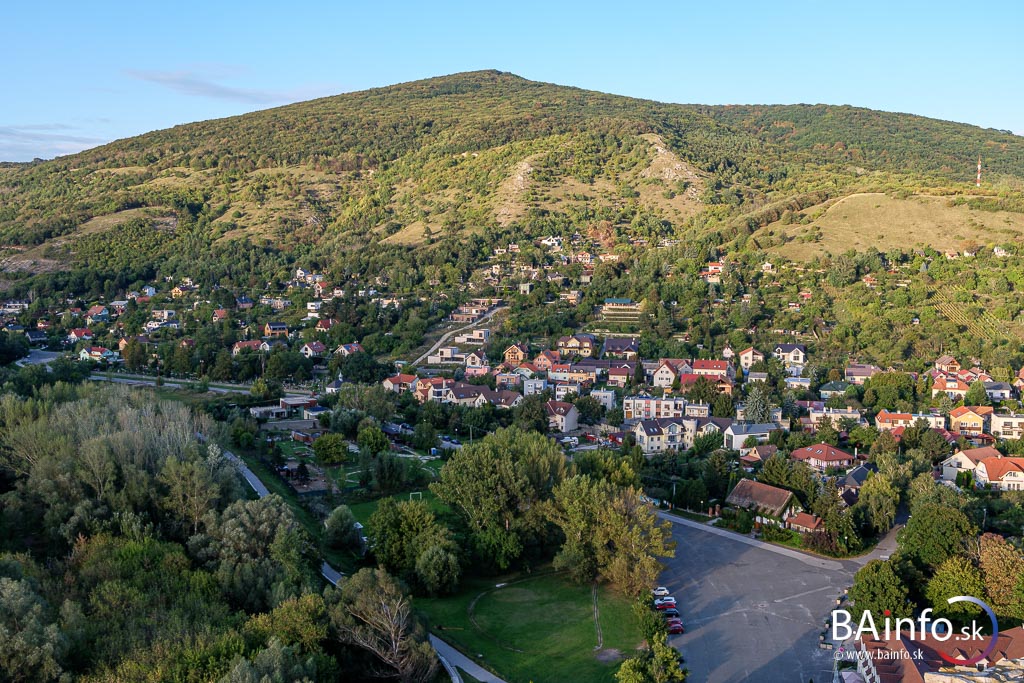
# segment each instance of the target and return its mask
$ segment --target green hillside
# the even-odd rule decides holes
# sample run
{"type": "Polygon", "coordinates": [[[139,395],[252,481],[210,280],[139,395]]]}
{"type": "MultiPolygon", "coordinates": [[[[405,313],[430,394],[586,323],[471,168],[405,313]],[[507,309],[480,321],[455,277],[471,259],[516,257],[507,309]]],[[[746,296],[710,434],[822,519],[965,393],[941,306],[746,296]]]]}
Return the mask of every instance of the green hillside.
{"type": "Polygon", "coordinates": [[[503,241],[586,231],[611,249],[637,239],[697,238],[743,245],[746,236],[789,215],[859,192],[950,195],[977,194],[994,209],[1022,210],[1024,139],[1002,132],[908,115],[828,106],[715,107],[665,104],[528,81],[507,73],[488,71],[454,75],[300,103],[236,117],[177,126],[45,162],[0,167],[0,267],[11,280],[33,273],[52,273],[62,286],[93,277],[119,288],[135,280],[186,273],[200,281],[238,285],[273,278],[298,258],[339,273],[386,274],[402,291],[422,287],[425,280],[463,281],[481,255],[503,241]],[[986,185],[978,192],[972,184],[977,154],[985,155],[986,185]]]}

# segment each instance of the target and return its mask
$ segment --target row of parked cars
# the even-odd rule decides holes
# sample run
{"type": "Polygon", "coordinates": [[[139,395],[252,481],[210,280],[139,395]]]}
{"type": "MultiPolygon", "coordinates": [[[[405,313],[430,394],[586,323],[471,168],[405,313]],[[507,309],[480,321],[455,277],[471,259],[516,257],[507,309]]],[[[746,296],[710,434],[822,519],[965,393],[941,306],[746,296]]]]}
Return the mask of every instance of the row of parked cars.
{"type": "Polygon", "coordinates": [[[676,600],[670,593],[666,587],[660,586],[652,589],[653,601],[653,607],[660,612],[665,621],[669,634],[680,634],[684,633],[684,629],[681,618],[681,615],[677,607],[676,600]]]}

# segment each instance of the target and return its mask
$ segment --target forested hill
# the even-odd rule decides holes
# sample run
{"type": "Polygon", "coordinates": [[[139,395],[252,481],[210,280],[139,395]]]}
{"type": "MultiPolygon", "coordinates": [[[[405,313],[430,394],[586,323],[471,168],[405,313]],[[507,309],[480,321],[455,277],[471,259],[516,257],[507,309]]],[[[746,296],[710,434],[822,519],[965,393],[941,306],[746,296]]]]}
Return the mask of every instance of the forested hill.
{"type": "MultiPolygon", "coordinates": [[[[151,278],[219,260],[230,265],[198,272],[212,282],[239,280],[242,260],[250,278],[266,277],[285,260],[298,257],[341,272],[381,270],[366,259],[392,260],[395,253],[439,251],[468,268],[475,255],[504,240],[529,239],[545,234],[587,232],[610,247],[634,240],[717,235],[719,242],[743,236],[778,219],[783,210],[795,212],[857,192],[990,195],[987,208],[1021,211],[1024,182],[1024,139],[1004,132],[906,115],[830,106],[717,107],[665,104],[534,82],[494,70],[441,77],[295,104],[236,117],[177,126],[44,163],[0,165],[0,268],[12,278],[23,273],[99,271],[99,276],[151,278]],[[973,188],[977,155],[984,156],[985,186],[973,188]],[[453,243],[473,245],[474,253],[453,255],[453,243]],[[110,253],[110,241],[126,246],[110,253]]],[[[409,272],[421,272],[431,257],[418,255],[409,272]]]]}

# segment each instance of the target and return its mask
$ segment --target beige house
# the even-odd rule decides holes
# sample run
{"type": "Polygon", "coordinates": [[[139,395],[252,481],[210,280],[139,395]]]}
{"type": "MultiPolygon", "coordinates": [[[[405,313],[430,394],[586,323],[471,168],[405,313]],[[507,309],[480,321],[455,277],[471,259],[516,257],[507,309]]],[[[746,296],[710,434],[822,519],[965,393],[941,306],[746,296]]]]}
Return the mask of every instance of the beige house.
{"type": "Polygon", "coordinates": [[[993,447],[983,447],[956,452],[941,463],[942,472],[941,479],[948,482],[955,482],[958,474],[963,471],[974,473],[979,463],[989,458],[1002,457],[1001,453],[993,447]]]}
{"type": "Polygon", "coordinates": [[[752,365],[764,361],[765,357],[764,354],[751,347],[743,350],[738,354],[740,367],[745,371],[748,371],[752,365]]]}
{"type": "Polygon", "coordinates": [[[579,411],[575,406],[569,403],[557,401],[550,401],[545,404],[545,408],[548,418],[550,430],[555,432],[562,433],[573,431],[578,428],[579,411]]]}

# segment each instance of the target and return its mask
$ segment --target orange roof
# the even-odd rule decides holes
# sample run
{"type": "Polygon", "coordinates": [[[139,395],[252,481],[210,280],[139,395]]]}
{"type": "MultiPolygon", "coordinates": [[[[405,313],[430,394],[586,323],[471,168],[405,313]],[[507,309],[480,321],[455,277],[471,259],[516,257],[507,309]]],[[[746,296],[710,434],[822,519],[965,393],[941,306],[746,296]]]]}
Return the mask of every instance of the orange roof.
{"type": "Polygon", "coordinates": [[[805,512],[801,512],[785,520],[792,526],[799,526],[814,531],[823,525],[823,520],[811,514],[805,512]]]}
{"type": "Polygon", "coordinates": [[[1020,457],[997,457],[993,458],[986,458],[979,466],[984,465],[987,476],[990,481],[1000,481],[1009,471],[1015,471],[1024,474],[1024,458],[1020,457]]]}

